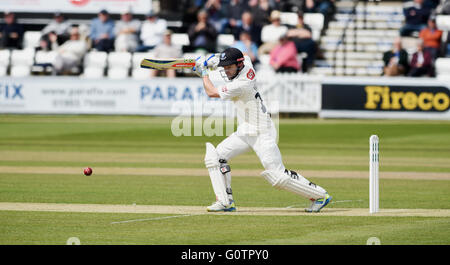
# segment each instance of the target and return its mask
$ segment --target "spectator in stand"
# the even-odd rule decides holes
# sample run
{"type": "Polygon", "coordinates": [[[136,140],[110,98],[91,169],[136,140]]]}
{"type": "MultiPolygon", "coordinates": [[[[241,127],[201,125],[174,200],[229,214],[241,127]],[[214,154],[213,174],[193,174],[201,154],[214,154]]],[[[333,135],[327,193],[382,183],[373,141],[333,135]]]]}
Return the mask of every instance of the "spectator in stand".
{"type": "MultiPolygon", "coordinates": [[[[171,40],[172,32],[171,30],[166,30],[164,34],[163,40],[164,41],[153,49],[153,50],[155,58],[167,59],[172,58],[181,58],[182,56],[182,52],[181,47],[172,44],[171,40]]],[[[176,77],[176,73],[175,69],[166,69],[165,72],[167,77],[172,78],[176,77]]],[[[156,70],[150,70],[150,73],[152,77],[156,77],[160,71],[156,70]]]]}
{"type": "Polygon", "coordinates": [[[287,35],[280,36],[279,43],[272,50],[270,53],[270,65],[274,68],[277,73],[296,73],[300,69],[298,60],[297,59],[297,51],[294,42],[288,39],[287,35]]]}
{"type": "Polygon", "coordinates": [[[254,21],[255,24],[262,28],[264,26],[270,23],[270,15],[272,11],[272,8],[271,8],[268,0],[250,0],[248,3],[250,11],[252,14],[254,21]]]}
{"type": "Polygon", "coordinates": [[[312,38],[312,30],[310,26],[304,23],[304,19],[303,12],[299,11],[298,14],[298,22],[295,28],[288,30],[287,36],[293,40],[296,46],[298,54],[299,53],[305,52],[307,55],[302,64],[302,71],[307,72],[309,68],[313,65],[316,55],[317,51],[316,43],[312,38]]]}
{"type": "Polygon", "coordinates": [[[261,39],[263,43],[260,47],[258,52],[261,56],[261,54],[268,54],[277,44],[281,37],[287,33],[288,29],[287,27],[281,24],[280,11],[274,10],[271,14],[270,18],[271,20],[271,24],[264,26],[261,33],[261,39]]]}
{"type": "Polygon", "coordinates": [[[224,5],[222,4],[221,0],[209,0],[205,3],[204,7],[208,14],[208,22],[212,24],[215,27],[216,31],[222,33],[225,27],[228,23],[228,19],[226,14],[225,11],[224,5]]]}
{"type": "Polygon", "coordinates": [[[241,17],[242,24],[234,30],[233,34],[235,38],[235,39],[239,39],[240,37],[241,32],[245,31],[249,33],[251,37],[251,40],[258,46],[262,45],[261,44],[261,27],[254,23],[252,14],[247,11],[242,14],[242,19],[241,17]]]}
{"type": "Polygon", "coordinates": [[[91,23],[91,27],[90,38],[92,42],[92,47],[98,51],[103,51],[108,52],[113,50],[114,42],[115,35],[114,30],[115,25],[113,20],[110,17],[108,11],[103,9],[99,13],[97,18],[93,19],[91,23]]]}
{"type": "Polygon", "coordinates": [[[406,75],[409,70],[408,58],[408,54],[406,50],[402,48],[401,38],[397,37],[393,43],[393,49],[384,53],[383,55],[384,67],[384,72],[383,70],[385,76],[399,76],[406,75]]]}
{"type": "Polygon", "coordinates": [[[208,22],[208,15],[205,10],[201,10],[197,15],[197,23],[193,24],[189,27],[188,32],[190,43],[191,49],[196,50],[201,49],[210,52],[214,53],[216,49],[217,34],[216,30],[212,24],[208,22]]]}
{"type": "Polygon", "coordinates": [[[60,13],[58,12],[54,14],[54,20],[47,25],[41,32],[40,47],[38,47],[42,50],[54,50],[55,46],[52,46],[56,41],[58,45],[60,45],[69,39],[70,35],[71,23],[65,19],[65,17],[60,13]]]}
{"type": "Polygon", "coordinates": [[[424,49],[429,51],[431,53],[433,60],[435,59],[439,56],[442,36],[443,33],[442,30],[437,29],[436,22],[434,17],[431,17],[428,21],[428,27],[421,30],[419,34],[419,38],[423,40],[424,45],[424,49]]]}
{"type": "Polygon", "coordinates": [[[65,73],[69,71],[75,67],[79,67],[84,56],[87,50],[87,44],[85,40],[80,39],[80,35],[78,27],[72,27],[70,31],[70,38],[63,44],[57,48],[57,55],[53,64],[54,74],[60,75],[65,73]]]}
{"type": "Polygon", "coordinates": [[[142,45],[138,49],[139,52],[144,52],[152,49],[163,42],[164,33],[166,32],[167,28],[167,22],[165,19],[159,18],[157,14],[150,10],[146,17],[146,21],[142,25],[140,36],[141,42],[142,40],[142,45]]]}
{"type": "Polygon", "coordinates": [[[403,9],[403,13],[405,17],[405,24],[400,30],[400,36],[410,36],[414,32],[419,32],[426,27],[426,24],[431,12],[431,10],[423,6],[424,0],[414,0],[405,3],[403,9]]]}
{"type": "Polygon", "coordinates": [[[120,21],[116,22],[115,31],[116,38],[115,43],[115,50],[119,52],[135,52],[139,44],[138,34],[140,29],[141,24],[139,20],[133,18],[133,14],[131,8],[128,8],[122,12],[120,21]]]}
{"type": "Polygon", "coordinates": [[[236,29],[242,25],[242,15],[248,8],[247,1],[241,0],[231,0],[230,3],[224,6],[225,10],[226,17],[228,18],[227,22],[221,32],[222,33],[228,34],[232,34],[236,29]]]}
{"type": "Polygon", "coordinates": [[[8,48],[21,49],[23,40],[24,30],[23,26],[16,22],[15,14],[7,11],[4,14],[5,24],[0,25],[0,48],[8,48]]]}
{"type": "Polygon", "coordinates": [[[302,11],[306,13],[321,13],[324,17],[324,18],[327,22],[331,17],[335,11],[335,7],[334,0],[305,0],[303,3],[302,11]]]}
{"type": "Polygon", "coordinates": [[[246,31],[242,31],[240,34],[239,41],[236,41],[233,45],[233,47],[239,49],[244,55],[248,55],[254,65],[258,62],[258,48],[256,44],[252,41],[250,33],[246,31]]]}
{"type": "Polygon", "coordinates": [[[417,51],[413,54],[410,65],[410,70],[408,74],[408,76],[413,77],[418,77],[426,75],[427,76],[433,76],[432,56],[431,53],[426,50],[424,50],[423,42],[419,41],[417,48],[417,51]]]}

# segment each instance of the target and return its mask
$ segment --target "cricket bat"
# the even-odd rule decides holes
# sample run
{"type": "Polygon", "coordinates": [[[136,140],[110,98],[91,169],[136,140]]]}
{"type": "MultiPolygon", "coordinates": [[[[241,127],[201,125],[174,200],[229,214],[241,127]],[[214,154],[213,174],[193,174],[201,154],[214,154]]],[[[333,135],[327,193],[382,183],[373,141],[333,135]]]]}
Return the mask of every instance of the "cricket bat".
{"type": "Polygon", "coordinates": [[[140,66],[141,68],[154,69],[160,70],[169,69],[175,69],[192,68],[194,67],[196,63],[195,59],[186,59],[180,58],[178,59],[143,59],[140,66]]]}

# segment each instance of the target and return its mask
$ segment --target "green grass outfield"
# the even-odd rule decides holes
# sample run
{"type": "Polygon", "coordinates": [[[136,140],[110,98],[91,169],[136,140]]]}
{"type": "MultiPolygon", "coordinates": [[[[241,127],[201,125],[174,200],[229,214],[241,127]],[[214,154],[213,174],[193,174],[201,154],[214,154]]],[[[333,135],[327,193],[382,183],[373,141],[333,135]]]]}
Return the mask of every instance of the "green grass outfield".
{"type": "Polygon", "coordinates": [[[272,188],[259,174],[263,169],[254,153],[248,153],[232,159],[233,189],[239,212],[228,214],[207,214],[203,209],[215,199],[203,161],[206,141],[217,145],[225,136],[187,136],[176,137],[171,134],[171,118],[130,116],[0,115],[0,244],[65,244],[70,237],[78,237],[82,244],[365,244],[369,237],[378,237],[382,244],[450,244],[450,121],[368,120],[281,119],[279,125],[280,138],[279,145],[286,167],[298,171],[312,181],[326,188],[335,200],[322,213],[306,215],[302,212],[308,201],[293,194],[272,188]],[[382,213],[374,216],[368,215],[369,197],[368,169],[369,165],[369,136],[376,133],[380,138],[380,205],[382,213]],[[186,207],[181,212],[159,211],[138,212],[114,210],[114,206],[157,206],[186,207]],[[87,207],[94,205],[108,207],[105,212],[73,210],[70,205],[87,207]],[[94,175],[87,177],[82,174],[83,167],[93,167],[94,175]],[[6,203],[33,203],[17,209],[6,203]],[[64,204],[64,210],[41,209],[64,204]],[[362,214],[345,214],[352,209],[362,214]],[[424,209],[428,214],[413,214],[424,209]],[[383,209],[393,212],[383,215],[383,209]],[[403,211],[403,216],[394,210],[403,211]]]}

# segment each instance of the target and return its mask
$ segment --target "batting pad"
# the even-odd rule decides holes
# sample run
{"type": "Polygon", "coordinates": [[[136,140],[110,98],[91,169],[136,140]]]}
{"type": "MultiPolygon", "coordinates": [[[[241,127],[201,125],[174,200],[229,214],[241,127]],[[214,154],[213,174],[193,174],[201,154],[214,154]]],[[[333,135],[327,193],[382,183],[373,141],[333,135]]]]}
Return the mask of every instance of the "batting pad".
{"type": "Polygon", "coordinates": [[[304,197],[308,199],[316,200],[325,197],[326,192],[323,188],[312,183],[302,176],[298,174],[298,179],[293,179],[287,173],[270,170],[265,171],[260,174],[274,187],[278,189],[284,189],[304,197]]]}
{"type": "Polygon", "coordinates": [[[220,201],[223,205],[228,206],[229,204],[228,196],[226,190],[226,185],[225,180],[223,175],[220,171],[220,165],[218,155],[214,146],[210,143],[206,143],[205,166],[207,167],[210,177],[214,192],[218,201],[220,201]]]}

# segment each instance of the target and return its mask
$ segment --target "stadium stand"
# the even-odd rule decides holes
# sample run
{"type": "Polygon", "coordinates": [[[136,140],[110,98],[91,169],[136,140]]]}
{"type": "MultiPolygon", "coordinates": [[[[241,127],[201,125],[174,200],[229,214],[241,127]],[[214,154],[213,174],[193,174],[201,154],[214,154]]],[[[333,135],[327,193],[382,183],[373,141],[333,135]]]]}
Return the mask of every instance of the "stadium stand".
{"type": "Polygon", "coordinates": [[[52,64],[57,56],[57,52],[55,51],[47,51],[37,50],[35,56],[35,61],[32,67],[31,71],[32,73],[51,74],[52,72],[52,64]]]}
{"type": "MultiPolygon", "coordinates": [[[[312,31],[312,39],[316,41],[320,39],[322,29],[324,28],[324,20],[325,22],[324,16],[320,13],[305,13],[304,16],[304,22],[311,27],[312,31]]],[[[281,16],[280,16],[282,25],[283,24],[292,26],[296,26],[298,21],[298,17],[297,13],[289,12],[281,12],[281,16]]]]}
{"type": "Polygon", "coordinates": [[[217,44],[217,51],[219,51],[219,52],[227,48],[233,44],[235,40],[234,35],[230,34],[220,34],[218,35],[217,44]]]}
{"type": "Polygon", "coordinates": [[[449,79],[450,77],[450,58],[437,58],[435,63],[436,71],[436,75],[438,79],[449,79]]]}
{"type": "Polygon", "coordinates": [[[334,20],[329,23],[328,28],[321,39],[320,46],[323,52],[324,58],[316,61],[316,67],[311,70],[312,74],[337,75],[365,75],[374,76],[381,75],[383,70],[383,64],[382,57],[383,53],[391,48],[393,40],[399,34],[398,31],[402,24],[403,17],[402,12],[402,2],[396,2],[373,4],[366,4],[356,1],[357,5],[354,5],[355,1],[340,1],[336,3],[337,9],[334,20]]]}
{"type": "Polygon", "coordinates": [[[108,60],[107,58],[108,66],[108,70],[107,74],[108,78],[113,79],[123,79],[128,77],[129,75],[130,68],[131,66],[132,54],[128,52],[110,52],[108,55],[108,60]]]}
{"type": "Polygon", "coordinates": [[[17,50],[12,50],[11,57],[11,70],[10,75],[14,77],[20,77],[27,76],[31,74],[31,66],[33,65],[34,61],[35,50],[33,49],[27,48],[29,49],[17,50]]]}
{"type": "Polygon", "coordinates": [[[108,55],[106,52],[92,51],[88,53],[87,53],[85,57],[84,58],[84,72],[83,76],[87,78],[100,78],[104,76],[104,73],[107,66],[107,61],[108,55]]]}
{"type": "Polygon", "coordinates": [[[33,48],[33,49],[39,46],[39,41],[41,37],[41,32],[39,31],[26,31],[24,34],[24,38],[23,43],[24,41],[23,48],[26,49],[33,48]]]}
{"type": "MultiPolygon", "coordinates": [[[[335,2],[337,12],[330,17],[325,17],[320,13],[304,13],[304,21],[312,28],[312,39],[318,43],[319,49],[318,56],[309,72],[311,74],[332,75],[378,76],[383,74],[383,53],[391,48],[392,44],[404,22],[403,7],[405,2],[399,1],[373,1],[339,0],[335,2]]],[[[42,28],[54,18],[52,13],[33,14],[25,13],[17,13],[17,19],[26,29],[23,40],[23,50],[0,50],[0,76],[10,75],[18,77],[33,74],[51,74],[51,68],[48,67],[55,56],[54,52],[38,51],[42,28]]],[[[152,57],[151,53],[102,53],[91,49],[84,57],[82,69],[73,69],[72,74],[79,74],[86,78],[129,78],[144,79],[149,77],[145,69],[139,69],[139,61],[145,57],[152,57]]],[[[167,26],[174,31],[172,35],[172,43],[185,48],[191,44],[186,30],[189,24],[179,20],[183,15],[173,20],[167,19],[167,26]]],[[[450,56],[450,48],[448,42],[450,27],[450,16],[437,14],[436,19],[438,28],[444,31],[442,42],[442,56],[450,56]]],[[[83,36],[89,36],[89,24],[94,14],[66,14],[72,24],[79,25],[83,36]]],[[[231,45],[236,41],[232,34],[218,34],[216,53],[231,45]]],[[[280,17],[283,24],[293,27],[297,24],[297,13],[287,10],[283,10],[280,17]]],[[[407,51],[410,59],[417,46],[417,36],[401,38],[403,46],[407,51]]],[[[439,57],[436,63],[436,74],[441,77],[446,73],[447,61],[439,57]]],[[[256,66],[258,70],[273,72],[268,62],[268,56],[263,55],[256,66]]],[[[198,53],[185,53],[183,57],[188,58],[198,57],[198,53]]],[[[304,61],[306,54],[299,52],[298,57],[299,61],[304,61]]],[[[145,15],[135,15],[137,19],[144,21],[145,15]]],[[[189,74],[189,70],[177,71],[182,75],[189,74]]],[[[119,20],[119,14],[112,14],[112,19],[119,20]]]]}

